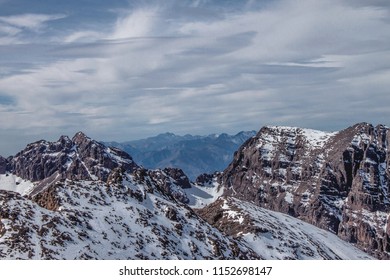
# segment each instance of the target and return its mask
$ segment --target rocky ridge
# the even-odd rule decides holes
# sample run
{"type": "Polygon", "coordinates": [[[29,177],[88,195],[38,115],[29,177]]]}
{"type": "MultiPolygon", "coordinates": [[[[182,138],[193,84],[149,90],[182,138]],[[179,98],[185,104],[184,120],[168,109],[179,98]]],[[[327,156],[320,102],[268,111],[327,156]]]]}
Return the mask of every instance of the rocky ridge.
{"type": "Polygon", "coordinates": [[[126,169],[131,170],[137,168],[137,166],[129,155],[118,149],[107,147],[100,143],[88,137],[83,132],[79,132],[71,139],[66,136],[61,136],[59,140],[55,142],[50,142],[43,140],[30,144],[22,151],[7,159],[8,163],[7,170],[22,178],[27,179],[33,182],[49,178],[55,175],[70,179],[87,179],[91,180],[95,179],[106,180],[109,173],[112,169],[121,166],[126,169]]]}
{"type": "Polygon", "coordinates": [[[236,153],[232,162],[217,178],[224,191],[224,195],[247,201],[264,208],[288,214],[334,233],[349,242],[354,243],[363,250],[378,258],[390,258],[390,218],[389,214],[390,160],[388,145],[390,138],[389,128],[382,125],[375,126],[365,123],[360,123],[336,133],[328,133],[306,129],[285,127],[263,127],[256,136],[244,143],[236,153]]]}

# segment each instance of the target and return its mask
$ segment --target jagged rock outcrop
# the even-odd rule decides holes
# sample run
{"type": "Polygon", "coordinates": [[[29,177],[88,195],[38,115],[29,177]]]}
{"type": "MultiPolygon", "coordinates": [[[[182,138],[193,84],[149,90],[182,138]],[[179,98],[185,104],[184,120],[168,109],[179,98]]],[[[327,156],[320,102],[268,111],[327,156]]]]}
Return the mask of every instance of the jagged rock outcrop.
{"type": "Polygon", "coordinates": [[[52,211],[57,211],[59,208],[61,204],[61,200],[57,193],[58,192],[57,185],[50,185],[52,186],[48,187],[42,191],[30,197],[31,200],[39,205],[39,206],[52,211]]]}
{"type": "Polygon", "coordinates": [[[170,177],[174,180],[174,183],[182,188],[191,188],[191,184],[188,177],[184,173],[181,169],[177,168],[164,168],[163,171],[170,177]]]}
{"type": "Polygon", "coordinates": [[[213,181],[214,179],[218,179],[220,176],[221,172],[216,172],[212,174],[209,174],[205,173],[201,174],[196,178],[195,183],[201,186],[210,185],[213,181]]]}
{"type": "Polygon", "coordinates": [[[4,157],[0,156],[0,174],[4,174],[6,173],[7,163],[6,159],[4,157]]]}
{"type": "Polygon", "coordinates": [[[187,203],[190,201],[183,190],[184,189],[192,186],[186,183],[189,183],[188,179],[181,170],[177,169],[167,168],[163,170],[155,169],[157,170],[145,170],[143,176],[139,177],[139,182],[151,186],[152,184],[156,188],[160,190],[165,194],[170,196],[174,199],[183,203],[187,203]],[[180,184],[180,183],[184,183],[184,186],[180,184]],[[179,176],[178,178],[178,174],[182,174],[179,176]],[[171,177],[171,175],[175,177],[171,177]]]}
{"type": "Polygon", "coordinates": [[[25,149],[9,159],[8,162],[9,170],[21,178],[29,180],[33,182],[40,181],[51,178],[51,184],[54,179],[62,179],[66,178],[70,179],[89,180],[99,179],[106,182],[109,172],[113,169],[120,166],[128,170],[134,170],[137,166],[128,154],[115,148],[110,148],[88,137],[83,132],[79,132],[71,139],[66,136],[61,136],[59,140],[55,142],[50,142],[42,140],[28,145],[25,149]]]}
{"type": "Polygon", "coordinates": [[[359,247],[375,256],[382,258],[390,258],[389,237],[386,227],[389,218],[390,158],[388,144],[390,139],[389,128],[382,125],[375,126],[365,123],[361,123],[336,133],[327,133],[306,129],[282,127],[265,127],[253,138],[244,143],[234,156],[234,160],[218,178],[225,189],[224,195],[248,201],[265,208],[289,214],[322,228],[332,231],[350,242],[356,243],[359,247]]]}

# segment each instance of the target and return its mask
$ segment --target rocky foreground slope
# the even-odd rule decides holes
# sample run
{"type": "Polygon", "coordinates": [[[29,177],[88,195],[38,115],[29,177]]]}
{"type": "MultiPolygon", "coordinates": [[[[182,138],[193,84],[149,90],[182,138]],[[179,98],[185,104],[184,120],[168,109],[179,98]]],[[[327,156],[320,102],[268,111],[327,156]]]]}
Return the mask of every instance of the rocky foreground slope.
{"type": "Polygon", "coordinates": [[[82,133],[78,133],[71,139],[63,135],[57,142],[39,141],[31,144],[15,156],[0,160],[0,259],[260,259],[264,258],[279,259],[368,259],[368,255],[330,233],[325,233],[295,218],[269,211],[233,198],[225,198],[226,204],[218,200],[203,210],[194,210],[188,205],[203,205],[198,201],[204,199],[205,205],[215,200],[220,193],[215,190],[218,186],[217,179],[208,176],[215,184],[202,187],[190,182],[180,169],[172,168],[148,170],[137,165],[129,155],[117,149],[107,147],[91,139],[82,133]],[[242,233],[226,231],[237,226],[238,221],[242,233]],[[243,219],[230,212],[238,208],[243,215],[243,219]],[[295,226],[295,230],[286,230],[295,226]],[[223,226],[220,219],[225,219],[223,226]]]}
{"type": "Polygon", "coordinates": [[[340,237],[376,257],[388,259],[390,255],[390,210],[389,205],[390,173],[389,128],[382,125],[375,126],[365,123],[360,123],[336,133],[328,133],[306,129],[286,127],[263,127],[256,136],[245,142],[236,153],[232,162],[224,172],[217,176],[225,195],[249,202],[264,208],[288,214],[334,233],[340,237]]]}
{"type": "Polygon", "coordinates": [[[232,197],[221,197],[216,201],[197,212],[212,225],[241,243],[252,249],[260,256],[265,259],[330,259],[334,260],[341,259],[368,259],[367,255],[358,249],[352,246],[345,246],[345,242],[329,231],[322,230],[314,226],[285,214],[268,210],[257,206],[251,203],[242,201],[232,197]]]}

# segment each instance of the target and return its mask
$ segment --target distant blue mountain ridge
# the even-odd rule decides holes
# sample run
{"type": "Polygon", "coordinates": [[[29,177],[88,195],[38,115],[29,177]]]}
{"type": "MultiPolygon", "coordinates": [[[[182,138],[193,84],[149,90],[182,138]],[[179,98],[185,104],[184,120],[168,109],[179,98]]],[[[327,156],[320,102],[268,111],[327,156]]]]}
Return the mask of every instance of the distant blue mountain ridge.
{"type": "Polygon", "coordinates": [[[191,180],[195,180],[198,175],[205,173],[213,173],[217,171],[223,171],[233,159],[234,152],[247,140],[256,135],[256,131],[242,131],[234,135],[230,135],[225,133],[219,134],[211,134],[206,136],[192,135],[188,134],[183,136],[176,135],[168,132],[144,139],[122,142],[104,142],[105,145],[116,147],[129,153],[137,163],[149,169],[172,167],[181,168],[191,180]]]}

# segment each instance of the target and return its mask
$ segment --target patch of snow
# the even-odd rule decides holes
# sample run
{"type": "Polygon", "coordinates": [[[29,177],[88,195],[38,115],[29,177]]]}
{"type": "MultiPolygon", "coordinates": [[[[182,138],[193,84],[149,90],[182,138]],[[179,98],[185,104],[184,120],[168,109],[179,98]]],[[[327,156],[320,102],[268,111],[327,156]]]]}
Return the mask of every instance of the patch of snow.
{"type": "Polygon", "coordinates": [[[294,197],[292,193],[288,192],[286,192],[284,199],[287,203],[291,204],[293,203],[293,199],[294,197]]]}
{"type": "Polygon", "coordinates": [[[360,147],[361,143],[368,144],[370,141],[370,136],[364,133],[360,133],[360,134],[354,136],[354,137],[351,143],[353,145],[351,146],[360,147]]]}
{"type": "MultiPolygon", "coordinates": [[[[244,220],[243,216],[238,212],[236,211],[230,210],[224,213],[226,213],[228,217],[229,218],[234,220],[232,221],[236,221],[240,224],[242,224],[244,220]]],[[[223,209],[225,209],[224,207],[223,209]]]]}
{"type": "Polygon", "coordinates": [[[195,184],[190,188],[183,189],[186,195],[189,199],[189,201],[188,205],[193,208],[202,208],[212,203],[217,200],[217,198],[221,196],[224,190],[224,188],[219,185],[215,180],[211,186],[200,186],[195,184]]]}
{"type": "Polygon", "coordinates": [[[316,148],[322,148],[327,141],[333,136],[337,134],[337,132],[327,132],[310,129],[302,129],[303,134],[310,145],[316,148]]]}
{"type": "Polygon", "coordinates": [[[312,194],[307,190],[306,191],[302,193],[301,203],[305,206],[309,205],[310,198],[312,194]]]}
{"type": "Polygon", "coordinates": [[[34,188],[34,184],[31,182],[27,180],[25,180],[13,174],[1,174],[0,177],[0,189],[9,191],[13,191],[18,193],[22,195],[25,195],[29,193],[34,188]]]}
{"type": "MultiPolygon", "coordinates": [[[[371,212],[365,209],[362,209],[361,214],[363,218],[362,220],[367,223],[373,228],[379,227],[386,231],[387,221],[389,214],[385,212],[379,211],[371,212]]],[[[359,212],[358,215],[360,214],[359,212]]]]}
{"type": "Polygon", "coordinates": [[[367,163],[371,165],[377,165],[378,163],[371,159],[367,157],[365,160],[365,163],[367,163]]]}
{"type": "Polygon", "coordinates": [[[272,168],[270,167],[263,167],[264,172],[268,174],[268,175],[272,174],[272,168]]]}
{"type": "Polygon", "coordinates": [[[283,175],[281,176],[286,177],[287,172],[285,168],[279,168],[278,171],[279,175],[283,175]]]}

